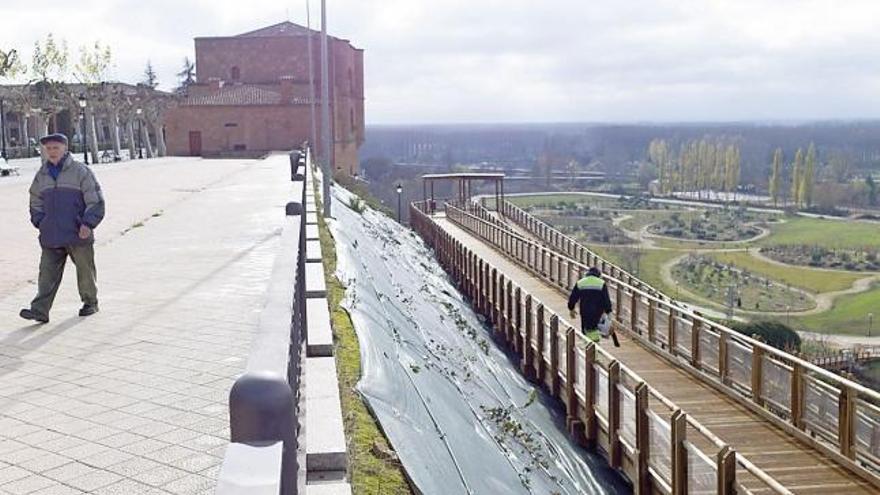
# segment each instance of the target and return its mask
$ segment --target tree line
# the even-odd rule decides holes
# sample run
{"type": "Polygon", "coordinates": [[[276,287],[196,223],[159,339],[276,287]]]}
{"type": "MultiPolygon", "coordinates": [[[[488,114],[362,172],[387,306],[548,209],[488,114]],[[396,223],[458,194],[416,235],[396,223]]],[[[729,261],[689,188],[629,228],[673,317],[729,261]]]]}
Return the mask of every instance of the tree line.
{"type": "Polygon", "coordinates": [[[676,150],[674,145],[664,139],[653,139],[648,145],[648,160],[656,168],[660,192],[665,195],[680,192],[696,191],[699,199],[710,194],[724,192],[734,199],[740,183],[742,159],[739,144],[727,140],[702,138],[682,142],[676,150]]]}
{"type": "MultiPolygon", "coordinates": [[[[103,129],[99,120],[111,130],[109,136],[105,134],[103,139],[111,141],[115,155],[119,156],[123,134],[128,143],[131,156],[135,153],[135,126],[140,130],[140,138],[148,157],[165,154],[165,144],[161,127],[164,113],[173,102],[172,94],[157,91],[159,80],[151,61],[147,60],[142,79],[133,86],[111,81],[111,70],[115,63],[110,46],[97,42],[79,47],[74,56],[64,40],[57,40],[49,33],[45,39],[36,41],[29,64],[25,64],[16,50],[0,50],[0,80],[7,79],[24,81],[16,85],[0,86],[0,96],[6,103],[6,111],[20,115],[20,146],[27,147],[32,137],[28,135],[29,122],[34,121],[38,133],[45,134],[58,114],[68,111],[76,130],[84,129],[83,143],[89,148],[93,161],[99,158],[98,128],[103,129]],[[84,119],[82,127],[74,121],[81,112],[84,119]],[[151,131],[155,141],[155,149],[151,143],[151,131]]],[[[178,76],[178,84],[173,93],[184,96],[189,88],[195,82],[195,66],[187,57],[178,76]]]]}

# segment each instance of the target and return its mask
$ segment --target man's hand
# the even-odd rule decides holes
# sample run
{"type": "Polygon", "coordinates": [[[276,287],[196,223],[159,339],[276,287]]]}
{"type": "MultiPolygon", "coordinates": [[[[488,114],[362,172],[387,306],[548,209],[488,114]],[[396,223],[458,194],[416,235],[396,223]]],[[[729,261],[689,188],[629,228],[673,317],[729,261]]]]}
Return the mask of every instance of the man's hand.
{"type": "Polygon", "coordinates": [[[80,226],[79,233],[79,238],[84,240],[89,238],[92,232],[92,231],[88,226],[84,224],[80,226]]]}
{"type": "Polygon", "coordinates": [[[569,310],[569,315],[571,319],[575,319],[576,317],[576,312],[573,308],[572,310],[569,310]]]}

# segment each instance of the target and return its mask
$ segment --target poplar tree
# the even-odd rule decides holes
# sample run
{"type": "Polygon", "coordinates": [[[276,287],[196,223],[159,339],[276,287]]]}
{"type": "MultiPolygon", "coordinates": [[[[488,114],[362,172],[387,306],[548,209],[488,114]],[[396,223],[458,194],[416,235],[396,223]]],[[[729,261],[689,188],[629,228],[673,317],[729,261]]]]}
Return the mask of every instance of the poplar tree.
{"type": "Polygon", "coordinates": [[[802,202],[808,209],[812,204],[814,187],[816,156],[816,151],[814,143],[811,142],[806,157],[806,164],[804,172],[802,176],[802,183],[801,188],[802,202]]]}
{"type": "Polygon", "coordinates": [[[802,173],[804,157],[802,148],[798,148],[795,157],[791,178],[791,197],[795,207],[799,207],[801,198],[802,173]]]}
{"type": "Polygon", "coordinates": [[[780,147],[774,151],[773,162],[769,184],[769,190],[774,206],[778,206],[778,202],[781,182],[781,171],[783,159],[783,153],[780,147]]]}

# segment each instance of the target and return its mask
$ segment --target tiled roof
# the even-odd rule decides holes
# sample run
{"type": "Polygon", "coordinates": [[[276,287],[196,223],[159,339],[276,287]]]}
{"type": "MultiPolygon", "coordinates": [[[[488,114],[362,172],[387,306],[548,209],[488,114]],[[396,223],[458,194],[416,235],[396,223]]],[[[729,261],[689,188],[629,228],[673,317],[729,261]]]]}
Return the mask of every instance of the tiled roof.
{"type": "MultiPolygon", "coordinates": [[[[225,86],[210,94],[189,97],[182,104],[186,106],[246,106],[269,105],[278,105],[282,104],[281,94],[277,92],[250,85],[225,86]]],[[[294,97],[285,104],[309,104],[309,98],[294,97]]]]}
{"type": "MultiPolygon", "coordinates": [[[[285,21],[280,23],[238,35],[235,37],[264,37],[287,36],[303,36],[308,34],[309,29],[300,25],[287,21],[285,21]]],[[[316,31],[311,32],[316,33],[316,31]]]]}

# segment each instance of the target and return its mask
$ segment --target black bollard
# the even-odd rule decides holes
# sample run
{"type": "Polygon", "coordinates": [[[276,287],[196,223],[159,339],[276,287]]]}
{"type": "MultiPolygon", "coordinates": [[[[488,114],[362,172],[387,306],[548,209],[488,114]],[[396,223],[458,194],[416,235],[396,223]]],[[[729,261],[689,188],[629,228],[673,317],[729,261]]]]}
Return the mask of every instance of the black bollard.
{"type": "Polygon", "coordinates": [[[298,173],[299,164],[301,156],[300,152],[296,150],[292,150],[289,155],[290,161],[291,177],[291,181],[301,180],[303,179],[297,179],[298,173]]]}
{"type": "Polygon", "coordinates": [[[231,389],[229,398],[231,442],[241,443],[284,441],[289,442],[295,435],[293,393],[285,377],[271,372],[248,372],[237,379],[231,389]]]}
{"type": "Polygon", "coordinates": [[[299,215],[303,215],[303,207],[301,203],[297,202],[289,202],[286,204],[285,211],[287,216],[299,215]]]}

